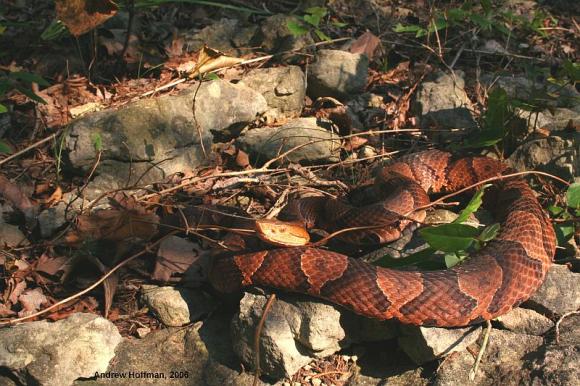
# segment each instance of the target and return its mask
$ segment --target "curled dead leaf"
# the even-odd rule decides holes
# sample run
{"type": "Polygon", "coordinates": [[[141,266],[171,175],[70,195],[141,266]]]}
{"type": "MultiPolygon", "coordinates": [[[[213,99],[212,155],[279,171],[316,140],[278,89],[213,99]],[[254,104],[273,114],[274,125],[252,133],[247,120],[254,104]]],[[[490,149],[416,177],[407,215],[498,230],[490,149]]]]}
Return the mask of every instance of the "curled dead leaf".
{"type": "Polygon", "coordinates": [[[310,237],[308,233],[301,224],[285,222],[279,220],[267,219],[260,219],[255,222],[256,233],[259,238],[264,241],[275,246],[288,247],[305,245],[310,241],[310,237]]]}

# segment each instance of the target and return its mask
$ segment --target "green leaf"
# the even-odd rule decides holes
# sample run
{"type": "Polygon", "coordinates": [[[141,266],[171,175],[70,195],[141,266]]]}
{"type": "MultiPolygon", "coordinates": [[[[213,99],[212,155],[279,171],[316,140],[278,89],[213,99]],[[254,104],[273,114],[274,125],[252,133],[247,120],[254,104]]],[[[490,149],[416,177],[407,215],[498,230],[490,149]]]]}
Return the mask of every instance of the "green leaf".
{"type": "Polygon", "coordinates": [[[0,139],[0,154],[10,154],[12,153],[12,149],[9,145],[9,144],[0,139]]]}
{"type": "Polygon", "coordinates": [[[323,7],[310,7],[305,10],[306,13],[319,17],[320,19],[327,15],[328,11],[327,12],[327,8],[323,7]]]}
{"type": "Polygon", "coordinates": [[[393,31],[399,33],[416,32],[424,30],[423,28],[417,25],[409,25],[405,26],[400,23],[398,23],[393,29],[393,31]]]}
{"type": "Polygon", "coordinates": [[[577,209],[580,208],[580,183],[572,183],[567,190],[566,194],[566,198],[567,204],[569,207],[577,209]]]}
{"type": "Polygon", "coordinates": [[[457,22],[464,21],[467,16],[467,14],[463,9],[459,8],[452,8],[447,11],[448,18],[453,22],[457,22]]]}
{"type": "Polygon", "coordinates": [[[466,207],[462,210],[457,218],[452,222],[458,224],[465,222],[468,219],[470,215],[478,210],[482,204],[482,198],[485,190],[492,185],[490,184],[486,184],[479,189],[472,198],[466,207]]]}
{"type": "Polygon", "coordinates": [[[331,39],[330,37],[325,34],[325,33],[318,29],[315,29],[314,31],[315,33],[319,38],[320,39],[324,41],[330,41],[331,39]]]}
{"type": "Polygon", "coordinates": [[[303,16],[304,21],[311,25],[315,27],[318,27],[320,24],[321,19],[319,16],[315,15],[308,15],[308,14],[303,16]]]}
{"type": "Polygon", "coordinates": [[[26,88],[19,86],[14,87],[21,93],[25,95],[32,100],[42,104],[47,104],[46,101],[34,93],[33,91],[26,88]]]}
{"type": "Polygon", "coordinates": [[[480,3],[483,9],[486,14],[490,13],[492,10],[492,5],[490,0],[481,0],[480,3]]]}
{"type": "Polygon", "coordinates": [[[547,209],[553,216],[557,216],[561,214],[564,210],[564,208],[554,205],[549,205],[547,208],[547,209]]]}
{"type": "Polygon", "coordinates": [[[20,80],[29,83],[37,83],[38,85],[47,87],[51,85],[44,79],[40,76],[36,74],[25,72],[11,72],[9,76],[14,79],[20,80]]]}
{"type": "Polygon", "coordinates": [[[564,223],[554,224],[554,231],[555,231],[559,246],[563,246],[569,240],[573,237],[575,231],[574,226],[571,222],[569,223],[568,222],[564,223]]]}
{"type": "Polygon", "coordinates": [[[210,73],[205,74],[205,79],[212,81],[220,79],[218,75],[215,73],[212,72],[210,73]]]}
{"type": "Polygon", "coordinates": [[[295,21],[290,20],[288,21],[287,22],[287,27],[291,34],[296,37],[304,35],[309,32],[309,29],[305,27],[301,24],[295,21]]]}
{"type": "Polygon", "coordinates": [[[61,21],[57,19],[53,19],[50,25],[43,31],[41,35],[41,39],[47,41],[57,39],[68,33],[68,31],[65,25],[61,21]]]}
{"type": "Polygon", "coordinates": [[[101,133],[93,133],[91,136],[91,140],[92,138],[94,148],[97,152],[102,151],[103,148],[102,143],[102,138],[100,134],[101,133]]]}
{"type": "Polygon", "coordinates": [[[336,27],[341,28],[348,26],[348,23],[336,21],[332,21],[331,24],[336,27]]]}
{"type": "Polygon", "coordinates": [[[469,17],[471,21],[483,29],[485,29],[490,30],[492,25],[491,21],[487,18],[484,16],[474,13],[469,15],[469,17]]]}
{"type": "Polygon", "coordinates": [[[451,268],[465,260],[468,256],[465,252],[459,251],[457,251],[459,252],[446,254],[444,258],[446,268],[451,268]]]}
{"type": "Polygon", "coordinates": [[[6,113],[8,110],[6,106],[0,103],[0,113],[6,113]]]}
{"type": "Polygon", "coordinates": [[[425,228],[420,230],[420,234],[429,244],[433,248],[446,252],[454,252],[468,249],[473,243],[478,234],[477,228],[468,225],[451,223],[425,228]]]}
{"type": "Polygon", "coordinates": [[[438,17],[430,23],[428,31],[429,32],[431,33],[437,30],[438,31],[447,27],[448,26],[448,22],[442,17],[438,17]]]}
{"type": "Polygon", "coordinates": [[[481,233],[478,238],[479,241],[483,242],[487,242],[492,240],[496,237],[499,232],[500,228],[500,224],[498,223],[494,223],[494,224],[487,226],[481,233]]]}
{"type": "Polygon", "coordinates": [[[386,255],[374,263],[375,265],[387,268],[396,268],[407,267],[412,265],[425,270],[432,270],[444,268],[440,261],[432,259],[435,255],[435,249],[429,247],[403,258],[396,258],[386,255]]]}
{"type": "Polygon", "coordinates": [[[1,35],[5,32],[7,27],[3,25],[0,25],[0,35],[1,35]]]}

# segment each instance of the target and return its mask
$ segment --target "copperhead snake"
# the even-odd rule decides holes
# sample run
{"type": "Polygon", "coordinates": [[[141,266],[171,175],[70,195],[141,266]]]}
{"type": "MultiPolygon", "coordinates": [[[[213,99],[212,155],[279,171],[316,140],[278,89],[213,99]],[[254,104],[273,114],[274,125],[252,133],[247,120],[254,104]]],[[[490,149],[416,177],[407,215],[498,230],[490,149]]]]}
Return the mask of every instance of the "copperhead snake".
{"type": "MultiPolygon", "coordinates": [[[[522,178],[514,177],[494,181],[495,199],[485,204],[495,215],[501,226],[499,234],[483,248],[475,253],[465,262],[450,269],[437,271],[403,271],[379,267],[329,250],[307,247],[282,248],[216,258],[210,273],[210,281],[215,288],[223,292],[232,292],[251,285],[269,287],[305,294],[324,299],[365,316],[381,319],[395,318],[404,323],[417,325],[447,327],[464,326],[492,319],[507,312],[529,298],[542,283],[554,256],[556,244],[555,236],[551,223],[531,189],[522,178]]],[[[374,188],[376,192],[387,196],[380,202],[361,207],[352,207],[335,200],[318,198],[300,201],[297,207],[305,222],[315,222],[327,226],[329,230],[384,222],[389,228],[349,233],[345,238],[350,242],[361,243],[370,241],[385,242],[396,238],[407,223],[412,220],[421,221],[425,214],[420,211],[412,215],[410,219],[401,219],[402,215],[429,203],[428,193],[453,192],[485,179],[506,173],[507,167],[502,162],[486,157],[469,157],[456,159],[448,152],[430,150],[405,156],[388,164],[380,170],[374,188]]]]}

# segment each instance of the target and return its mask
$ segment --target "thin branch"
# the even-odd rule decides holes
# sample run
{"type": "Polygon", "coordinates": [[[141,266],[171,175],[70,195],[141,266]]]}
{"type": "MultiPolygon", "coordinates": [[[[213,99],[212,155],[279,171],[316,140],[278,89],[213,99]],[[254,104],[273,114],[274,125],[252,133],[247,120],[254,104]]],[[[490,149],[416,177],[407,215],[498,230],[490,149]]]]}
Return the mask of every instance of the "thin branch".
{"type": "Polygon", "coordinates": [[[276,296],[273,292],[269,297],[264,307],[263,312],[257,327],[254,338],[254,361],[255,371],[254,375],[253,386],[257,386],[258,384],[260,373],[260,338],[264,323],[268,313],[273,303],[276,298],[276,296]]]}

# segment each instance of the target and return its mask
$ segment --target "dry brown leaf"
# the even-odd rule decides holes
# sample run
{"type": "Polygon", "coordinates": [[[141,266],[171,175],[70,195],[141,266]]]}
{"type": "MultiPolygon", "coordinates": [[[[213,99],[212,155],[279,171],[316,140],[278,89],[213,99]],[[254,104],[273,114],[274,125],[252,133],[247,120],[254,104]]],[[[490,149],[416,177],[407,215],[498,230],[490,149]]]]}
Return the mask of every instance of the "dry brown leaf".
{"type": "Polygon", "coordinates": [[[250,162],[249,157],[247,153],[241,150],[238,150],[236,157],[236,164],[242,168],[246,168],[250,166],[250,162]]]}
{"type": "Polygon", "coordinates": [[[228,56],[217,50],[204,46],[199,52],[197,60],[192,68],[187,66],[178,66],[178,71],[189,73],[189,77],[192,78],[201,74],[210,72],[221,68],[230,67],[243,61],[244,59],[228,56]]]}
{"type": "Polygon", "coordinates": [[[175,236],[171,236],[162,241],[157,253],[157,257],[154,270],[152,274],[152,279],[165,282],[170,281],[173,274],[181,274],[190,268],[190,266],[196,262],[204,252],[199,245],[190,241],[175,236]]]}
{"type": "Polygon", "coordinates": [[[60,272],[66,271],[69,266],[72,257],[68,256],[62,256],[50,257],[47,253],[43,253],[36,262],[34,266],[35,271],[44,273],[48,275],[53,276],[60,272]]]}
{"type": "Polygon", "coordinates": [[[133,238],[149,239],[157,233],[157,226],[160,219],[155,214],[139,213],[132,210],[102,210],[91,214],[78,216],[75,229],[71,231],[65,236],[65,240],[69,243],[76,243],[83,240],[99,240],[124,241],[133,238]]]}
{"type": "Polygon", "coordinates": [[[18,299],[22,307],[22,309],[18,314],[19,317],[27,316],[32,314],[38,311],[42,305],[47,303],[48,301],[47,297],[45,296],[40,288],[36,288],[34,289],[25,291],[18,299]]]}
{"type": "Polygon", "coordinates": [[[350,52],[353,53],[365,54],[371,61],[376,50],[380,44],[380,39],[371,32],[367,31],[356,40],[352,44],[350,48],[350,52]]]}
{"type": "Polygon", "coordinates": [[[284,222],[279,220],[265,219],[260,219],[255,222],[257,236],[262,240],[272,245],[284,247],[300,246],[305,245],[310,241],[310,236],[303,226],[299,224],[284,222]]]}
{"type": "Polygon", "coordinates": [[[359,148],[368,142],[368,139],[360,136],[356,136],[347,139],[344,144],[343,147],[346,151],[353,151],[359,148]]]}
{"type": "Polygon", "coordinates": [[[93,29],[103,23],[108,19],[116,14],[118,7],[113,1],[107,0],[56,0],[56,10],[57,16],[67,27],[73,36],[79,36],[93,29]]]}
{"type": "Polygon", "coordinates": [[[15,284],[11,289],[10,293],[8,297],[8,301],[13,304],[17,303],[20,296],[24,291],[27,287],[26,281],[22,280],[15,284]]]}
{"type": "Polygon", "coordinates": [[[17,208],[23,212],[27,212],[32,210],[36,208],[36,206],[22,191],[18,186],[10,181],[4,176],[0,175],[0,194],[13,206],[17,208]]]}

